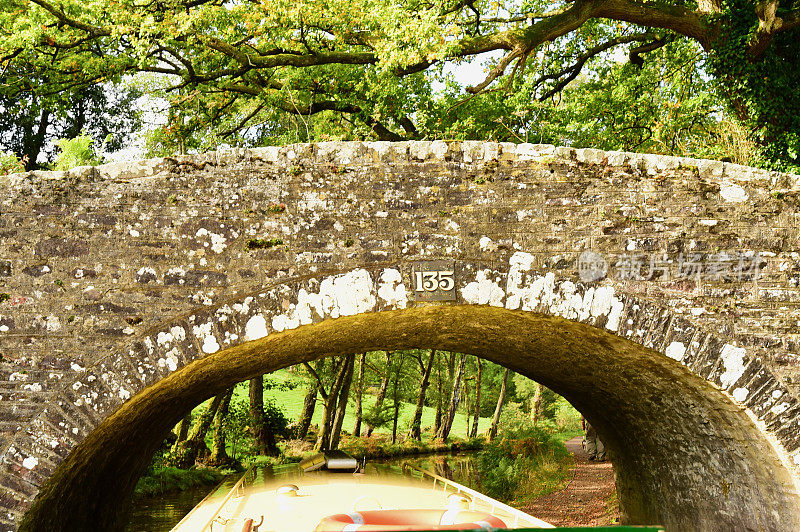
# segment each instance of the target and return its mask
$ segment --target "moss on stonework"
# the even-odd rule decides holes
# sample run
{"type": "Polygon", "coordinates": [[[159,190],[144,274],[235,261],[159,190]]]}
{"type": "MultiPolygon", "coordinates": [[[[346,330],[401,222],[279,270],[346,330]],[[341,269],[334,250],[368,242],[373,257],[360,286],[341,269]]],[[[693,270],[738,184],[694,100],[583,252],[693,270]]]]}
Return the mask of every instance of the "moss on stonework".
{"type": "Polygon", "coordinates": [[[274,238],[270,239],[248,239],[245,244],[245,250],[266,249],[270,248],[284,244],[283,240],[279,238],[274,238]]]}

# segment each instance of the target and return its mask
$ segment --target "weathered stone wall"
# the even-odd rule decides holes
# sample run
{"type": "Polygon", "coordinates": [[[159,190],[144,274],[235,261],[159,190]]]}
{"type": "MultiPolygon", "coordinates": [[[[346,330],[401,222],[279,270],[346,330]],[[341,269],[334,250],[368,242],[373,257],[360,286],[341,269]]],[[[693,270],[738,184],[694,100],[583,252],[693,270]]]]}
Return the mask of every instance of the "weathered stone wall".
{"type": "MultiPolygon", "coordinates": [[[[459,305],[490,305],[556,315],[588,323],[667,355],[744,406],[790,468],[800,462],[798,379],[800,304],[800,178],[717,162],[545,146],[480,143],[335,143],[267,148],[0,178],[0,352],[4,360],[0,373],[0,444],[4,454],[0,479],[0,521],[13,528],[45,482],[74,448],[133,396],[196,359],[256,337],[261,324],[235,317],[250,296],[290,278],[331,279],[306,291],[335,302],[351,297],[336,291],[336,279],[367,274],[376,306],[368,312],[423,305],[407,298],[412,260],[455,259],[459,305]],[[606,278],[582,283],[575,262],[585,249],[602,254],[611,266],[606,278]],[[705,270],[701,277],[678,276],[679,260],[692,256],[705,270]],[[624,273],[626,263],[644,260],[639,280],[624,273]],[[652,256],[654,269],[667,268],[669,276],[648,276],[652,256]],[[736,260],[760,270],[735,272],[736,260]]],[[[271,316],[263,322],[264,334],[339,315],[336,306],[319,311],[286,286],[271,291],[271,316]]]]}

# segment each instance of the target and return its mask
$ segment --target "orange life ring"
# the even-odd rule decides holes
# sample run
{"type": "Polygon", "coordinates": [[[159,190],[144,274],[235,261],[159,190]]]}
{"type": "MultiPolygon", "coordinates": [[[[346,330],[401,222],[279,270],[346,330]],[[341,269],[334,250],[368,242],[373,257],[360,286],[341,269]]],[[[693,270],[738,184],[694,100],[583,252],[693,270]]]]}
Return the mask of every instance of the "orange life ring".
{"type": "Polygon", "coordinates": [[[387,531],[448,530],[484,530],[496,528],[505,528],[506,524],[502,520],[491,514],[482,512],[458,509],[442,510],[416,509],[418,510],[379,510],[347,513],[330,515],[322,519],[315,528],[315,532],[387,531]]]}

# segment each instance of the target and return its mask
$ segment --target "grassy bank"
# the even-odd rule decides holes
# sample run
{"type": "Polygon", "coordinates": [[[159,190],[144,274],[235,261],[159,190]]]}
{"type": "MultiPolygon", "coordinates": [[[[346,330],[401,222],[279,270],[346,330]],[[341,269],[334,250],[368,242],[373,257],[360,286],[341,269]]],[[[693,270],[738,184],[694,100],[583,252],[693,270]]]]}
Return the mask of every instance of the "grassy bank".
{"type": "Polygon", "coordinates": [[[186,470],[173,467],[165,467],[140,478],[135,489],[134,496],[136,498],[157,496],[166,493],[186,490],[198,486],[213,486],[219,483],[226,474],[213,468],[196,467],[186,470]]]}
{"type": "MultiPolygon", "coordinates": [[[[420,441],[404,439],[392,444],[387,435],[375,434],[369,438],[358,438],[346,435],[341,438],[339,449],[359,459],[365,456],[368,460],[411,456],[433,453],[442,453],[477,450],[482,449],[485,443],[483,438],[465,440],[456,438],[452,438],[445,442],[428,439],[420,441]]],[[[297,461],[314,453],[311,442],[295,440],[289,440],[280,444],[283,454],[283,459],[288,462],[297,461]]]]}
{"type": "Polygon", "coordinates": [[[487,494],[513,506],[525,506],[532,500],[564,488],[572,477],[574,460],[563,444],[564,440],[574,437],[574,430],[566,430],[554,432],[545,428],[535,427],[525,424],[519,424],[504,431],[499,439],[485,446],[479,457],[483,486],[487,494]]]}

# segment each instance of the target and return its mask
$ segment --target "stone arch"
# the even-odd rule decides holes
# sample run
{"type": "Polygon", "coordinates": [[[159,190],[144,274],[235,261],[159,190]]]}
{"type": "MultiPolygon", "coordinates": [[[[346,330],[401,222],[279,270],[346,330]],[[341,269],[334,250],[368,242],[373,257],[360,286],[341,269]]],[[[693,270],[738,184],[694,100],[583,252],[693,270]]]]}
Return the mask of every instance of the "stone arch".
{"type": "Polygon", "coordinates": [[[108,354],[62,387],[56,400],[29,425],[27,445],[21,438],[12,458],[21,487],[36,486],[35,500],[22,528],[82,529],[101,526],[115,527],[116,510],[167,430],[192,406],[237,381],[305,360],[378,348],[433,347],[471,353],[501,363],[562,393],[594,423],[613,454],[623,516],[632,523],[662,523],[672,530],[796,530],[800,525],[796,466],[800,459],[798,407],[780,381],[754,356],[669,310],[624,293],[612,282],[579,283],[534,270],[531,254],[516,251],[506,265],[461,260],[454,262],[458,298],[452,302],[414,302],[410,290],[412,262],[359,266],[342,272],[311,272],[267,286],[257,292],[166,321],[131,340],[124,350],[108,354]]]}
{"type": "Polygon", "coordinates": [[[370,323],[363,336],[384,348],[409,342],[386,327],[504,362],[481,342],[484,336],[508,329],[509,319],[541,317],[538,326],[517,321],[518,329],[536,332],[517,359],[527,361],[527,370],[509,358],[519,347],[505,346],[505,363],[562,391],[621,446],[618,471],[624,509],[633,521],[663,520],[682,529],[692,511],[707,527],[795,529],[799,453],[800,309],[800,177],[715,161],[526,144],[433,141],[396,143],[364,142],[305,144],[228,151],[0,177],[0,527],[14,531],[27,513],[33,523],[52,502],[53,513],[77,519],[92,515],[113,524],[114,490],[101,491],[102,482],[128,487],[148,455],[147,439],[132,429],[157,430],[180,408],[187,409],[225,379],[270,367],[247,348],[283,339],[281,352],[307,357],[311,331],[337,336],[351,319],[370,323]],[[583,251],[601,253],[610,266],[639,258],[677,260],[696,255],[708,263],[755,257],[758,271],[749,277],[714,270],[713,276],[612,276],[581,284],[574,265],[583,251]],[[366,272],[373,284],[374,312],[307,322],[297,307],[301,287],[311,299],[323,289],[336,292],[336,279],[362,280],[366,272]],[[412,262],[435,259],[454,260],[459,293],[455,302],[387,304],[411,279],[412,262]],[[601,367],[588,358],[595,346],[614,346],[614,352],[630,352],[662,369],[647,374],[663,386],[640,387],[636,402],[618,400],[622,384],[646,382],[640,371],[626,372],[610,355],[601,367]],[[110,448],[118,445],[108,425],[138,404],[146,421],[124,433],[143,445],[125,454],[93,454],[80,451],[107,437],[110,448]],[[412,327],[425,311],[484,328],[468,337],[412,327]],[[241,345],[248,328],[240,311],[252,305],[269,314],[270,335],[241,345]],[[595,343],[571,351],[570,365],[561,366],[532,340],[543,335],[559,339],[551,345],[571,345],[591,337],[595,343]],[[642,413],[660,419],[670,406],[696,422],[688,432],[681,423],[631,427],[623,422],[642,413]],[[59,503],[64,485],[82,486],[98,496],[72,513],[59,503]],[[249,355],[206,378],[189,369],[237,352],[249,355]],[[652,457],[660,454],[698,467],[680,475],[652,457]],[[679,399],[666,383],[674,381],[688,386],[679,399]],[[683,496],[693,501],[685,516],[675,509],[683,496]],[[92,469],[113,473],[101,480],[90,478],[92,469]],[[573,382],[561,382],[558,375],[574,375],[573,382]],[[597,375],[577,377],[594,367],[597,375]]]}

